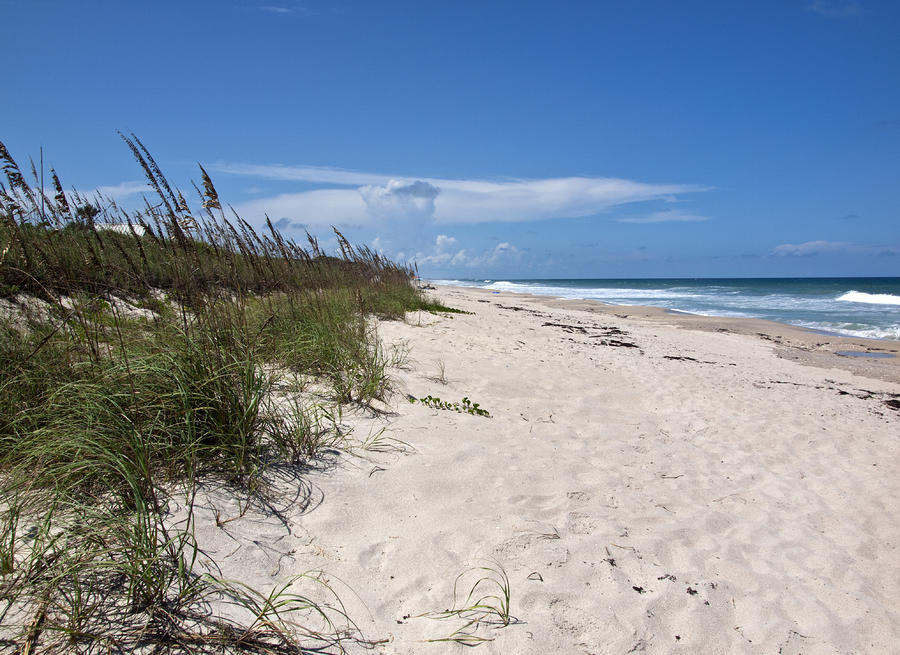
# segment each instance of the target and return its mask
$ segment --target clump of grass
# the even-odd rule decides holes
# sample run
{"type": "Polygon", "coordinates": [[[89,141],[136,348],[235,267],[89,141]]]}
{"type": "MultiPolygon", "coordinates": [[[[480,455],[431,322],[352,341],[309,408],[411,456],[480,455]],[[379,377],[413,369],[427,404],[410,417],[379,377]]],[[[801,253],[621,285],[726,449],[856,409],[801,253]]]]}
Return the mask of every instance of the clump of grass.
{"type": "Polygon", "coordinates": [[[436,371],[434,375],[428,378],[429,379],[440,384],[445,385],[448,383],[448,379],[446,375],[446,368],[445,363],[441,358],[435,362],[436,367],[436,371]]]}
{"type": "Polygon", "coordinates": [[[484,565],[465,570],[457,576],[453,586],[453,603],[450,609],[427,615],[439,619],[460,619],[465,623],[446,637],[428,640],[428,642],[453,642],[468,645],[474,645],[494,639],[475,634],[481,626],[506,627],[517,620],[510,613],[511,590],[509,578],[504,568],[497,561],[484,565]],[[460,590],[468,589],[463,598],[460,590]]]}
{"type": "Polygon", "coordinates": [[[403,352],[384,351],[371,318],[398,318],[413,310],[450,311],[428,300],[414,284],[414,271],[361,246],[352,246],[338,230],[339,257],[324,253],[312,235],[304,248],[279,233],[269,221],[262,231],[225,209],[204,168],[193,204],[167,180],[144,144],[134,134],[121,136],[157,197],[141,211],[126,211],[107,198],[66,192],[54,170],[52,192],[28,180],[0,142],[0,283],[0,643],[22,652],[131,651],[203,652],[242,649],[251,652],[297,652],[305,639],[333,646],[358,633],[338,602],[312,602],[295,588],[302,582],[319,588],[322,579],[306,575],[268,594],[225,582],[201,571],[192,510],[197,481],[212,476],[251,493],[264,493],[264,475],[270,466],[306,464],[342,439],[333,416],[322,405],[295,397],[275,400],[271,368],[328,382],[335,402],[369,403],[389,390],[388,368],[402,363],[403,352]],[[245,609],[245,623],[210,616],[209,605],[227,598],[245,609]],[[188,518],[173,525],[171,506],[182,492],[188,518]],[[319,627],[303,629],[315,617],[319,627]]]}
{"type": "Polygon", "coordinates": [[[474,312],[459,309],[444,305],[443,303],[433,300],[427,300],[418,307],[422,310],[434,313],[455,314],[470,315],[474,315],[474,312]]]}

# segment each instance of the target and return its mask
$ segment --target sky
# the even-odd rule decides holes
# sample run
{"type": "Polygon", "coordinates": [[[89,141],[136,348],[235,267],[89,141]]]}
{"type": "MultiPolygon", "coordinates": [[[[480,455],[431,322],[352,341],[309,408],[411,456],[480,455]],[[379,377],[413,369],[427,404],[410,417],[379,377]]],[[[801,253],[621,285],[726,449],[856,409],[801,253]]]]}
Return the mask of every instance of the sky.
{"type": "Polygon", "coordinates": [[[900,3],[895,0],[648,0],[576,2],[306,0],[116,1],[0,0],[0,58],[5,62],[0,139],[25,169],[29,157],[54,167],[65,185],[83,192],[98,189],[124,206],[138,207],[150,190],[117,131],[139,135],[171,181],[187,192],[199,177],[198,162],[210,172],[222,198],[252,224],[261,225],[267,216],[288,236],[304,242],[306,230],[334,249],[331,226],[397,260],[414,262],[423,277],[447,279],[817,276],[899,276],[900,258],[900,3]]]}

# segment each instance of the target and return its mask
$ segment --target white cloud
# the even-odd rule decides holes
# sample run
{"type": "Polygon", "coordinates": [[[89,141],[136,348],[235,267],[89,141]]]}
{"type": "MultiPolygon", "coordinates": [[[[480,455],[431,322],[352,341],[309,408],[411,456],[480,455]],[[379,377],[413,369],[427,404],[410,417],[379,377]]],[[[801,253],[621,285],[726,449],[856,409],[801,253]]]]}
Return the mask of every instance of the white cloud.
{"type": "Polygon", "coordinates": [[[476,269],[488,269],[520,261],[523,253],[513,245],[507,242],[499,243],[494,247],[476,255],[471,255],[463,248],[457,249],[458,241],[453,237],[441,234],[436,237],[431,249],[428,253],[418,252],[412,259],[420,266],[450,267],[476,269]]]}
{"type": "Polygon", "coordinates": [[[828,252],[832,252],[852,250],[855,248],[849,244],[841,242],[832,242],[820,240],[810,241],[799,244],[783,244],[776,246],[773,250],[773,254],[780,256],[805,256],[828,252]]]}
{"type": "Polygon", "coordinates": [[[501,263],[507,260],[514,259],[518,259],[521,253],[516,247],[506,241],[498,244],[495,248],[486,255],[484,261],[485,265],[493,266],[501,263]]]}
{"type": "Polygon", "coordinates": [[[858,256],[895,256],[900,255],[900,248],[889,246],[882,246],[862,245],[844,242],[833,242],[822,240],[817,240],[796,244],[783,244],[776,246],[771,253],[778,256],[808,256],[827,253],[843,253],[858,256]]]}
{"type": "Polygon", "coordinates": [[[452,247],[457,244],[457,239],[451,236],[440,234],[436,237],[435,248],[439,251],[444,251],[447,249],[452,247]]]}
{"type": "Polygon", "coordinates": [[[386,185],[367,185],[360,187],[358,191],[366,205],[370,215],[374,217],[389,218],[412,217],[430,217],[434,215],[435,209],[435,200],[440,192],[438,188],[424,181],[404,182],[392,179],[386,185]]]}
{"type": "Polygon", "coordinates": [[[667,210],[652,213],[646,216],[640,217],[620,218],[615,220],[622,223],[645,224],[668,222],[700,222],[710,220],[710,217],[697,215],[679,210],[667,210]]]}
{"type": "Polygon", "coordinates": [[[604,212],[618,205],[661,198],[674,193],[702,190],[688,185],[655,185],[614,178],[569,177],[548,179],[499,182],[444,180],[434,181],[441,190],[441,195],[436,204],[435,218],[437,222],[452,223],[462,222],[469,223],[493,221],[512,222],[589,216],[604,212]]]}
{"type": "Polygon", "coordinates": [[[310,225],[321,225],[344,224],[360,225],[369,222],[369,215],[366,203],[359,193],[338,189],[324,189],[297,193],[290,193],[258,199],[237,205],[235,209],[243,218],[259,219],[266,214],[273,218],[289,217],[310,225]]]}
{"type": "MultiPolygon", "coordinates": [[[[68,190],[63,191],[70,205],[75,206],[82,201],[95,204],[108,205],[106,201],[111,200],[120,206],[129,206],[139,202],[134,196],[140,194],[148,194],[154,197],[155,193],[146,181],[127,181],[114,185],[99,186],[88,190],[80,189],[72,191],[68,190]],[[98,194],[102,197],[97,199],[98,194]]],[[[46,199],[50,202],[55,202],[56,189],[45,185],[43,192],[46,199]]],[[[29,186],[31,192],[36,198],[40,198],[41,186],[29,186]]],[[[15,189],[10,189],[13,195],[20,193],[15,189]]]]}
{"type": "MultiPolygon", "coordinates": [[[[680,184],[652,184],[617,178],[579,177],[494,181],[389,176],[332,168],[267,165],[219,164],[214,167],[217,172],[285,181],[304,182],[342,187],[285,194],[236,206],[240,213],[253,220],[266,211],[273,216],[287,215],[310,223],[361,223],[384,219],[416,217],[431,220],[439,224],[524,221],[591,216],[625,204],[652,200],[671,201],[680,194],[704,191],[709,187],[680,184]],[[332,208],[323,207],[322,202],[326,198],[335,204],[332,208]]],[[[702,220],[673,212],[667,220],[702,220]]]]}
{"type": "Polygon", "coordinates": [[[142,193],[149,193],[153,191],[146,181],[127,181],[116,185],[97,187],[96,191],[106,197],[118,200],[142,193]]]}
{"type": "Polygon", "coordinates": [[[413,258],[418,264],[446,264],[452,262],[455,258],[459,264],[465,260],[465,254],[464,250],[453,252],[458,242],[454,237],[442,234],[438,234],[429,253],[418,252],[413,258]]]}
{"type": "Polygon", "coordinates": [[[465,264],[468,260],[465,249],[458,251],[451,259],[449,263],[453,266],[461,266],[465,264]]]}
{"type": "Polygon", "coordinates": [[[392,180],[392,176],[366,173],[352,170],[327,167],[305,166],[263,165],[226,163],[219,162],[208,168],[212,171],[243,176],[282,181],[296,181],[331,184],[350,186],[386,184],[392,180]]]}

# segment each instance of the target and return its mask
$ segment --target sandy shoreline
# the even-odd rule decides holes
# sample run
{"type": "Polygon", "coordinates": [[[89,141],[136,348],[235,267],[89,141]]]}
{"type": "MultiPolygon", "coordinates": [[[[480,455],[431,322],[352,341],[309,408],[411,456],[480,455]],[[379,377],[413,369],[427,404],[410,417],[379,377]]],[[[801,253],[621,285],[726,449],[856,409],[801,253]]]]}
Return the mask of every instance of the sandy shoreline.
{"type": "MultiPolygon", "coordinates": [[[[630,306],[606,304],[598,301],[557,299],[547,296],[538,296],[504,292],[504,297],[516,297],[526,302],[564,309],[579,310],[615,316],[619,318],[642,319],[650,322],[709,332],[729,332],[760,337],[782,347],[778,352],[782,356],[822,368],[839,368],[864,376],[900,382],[900,342],[894,340],[870,339],[823,332],[762,319],[701,316],[649,306],[630,306]],[[855,356],[837,353],[875,354],[876,357],[855,356]]],[[[440,287],[460,291],[472,291],[489,296],[498,293],[487,289],[455,287],[440,287]]]]}
{"type": "Polygon", "coordinates": [[[622,307],[440,286],[434,293],[446,303],[474,314],[417,315],[378,326],[383,342],[409,346],[409,365],[394,371],[396,393],[376,416],[361,410],[343,418],[359,444],[354,454],[337,454],[297,490],[296,481],[284,480],[279,516],[260,510],[218,527],[210,509],[200,513],[196,537],[226,575],[264,587],[310,569],[324,570],[354,590],[341,594],[348,610],[380,654],[461,651],[459,644],[424,640],[446,638],[466,622],[423,615],[451,608],[454,579],[468,568],[492,561],[510,577],[512,626],[470,626],[469,633],[492,639],[477,648],[483,653],[833,653],[894,652],[900,640],[900,528],[894,519],[900,506],[900,427],[898,359],[863,359],[835,355],[838,350],[900,351],[899,343],[832,337],[768,322],[683,316],[649,308],[622,307]],[[466,396],[491,412],[491,419],[407,402],[407,395],[457,401],[466,396]]]}

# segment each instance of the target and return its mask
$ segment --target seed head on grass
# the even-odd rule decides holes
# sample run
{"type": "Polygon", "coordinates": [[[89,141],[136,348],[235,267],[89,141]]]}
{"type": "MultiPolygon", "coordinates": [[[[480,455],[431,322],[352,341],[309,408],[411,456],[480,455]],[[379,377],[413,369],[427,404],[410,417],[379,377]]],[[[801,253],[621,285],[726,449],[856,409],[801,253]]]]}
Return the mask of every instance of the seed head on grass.
{"type": "MultiPolygon", "coordinates": [[[[270,221],[265,235],[235,214],[229,219],[210,178],[201,166],[198,208],[169,183],[149,151],[134,134],[122,137],[157,196],[140,211],[126,212],[109,199],[64,193],[61,179],[52,171],[55,200],[30,186],[2,142],[0,164],[9,186],[0,188],[0,294],[10,314],[0,322],[0,594],[0,637],[24,652],[39,647],[46,652],[155,650],[181,652],[242,648],[250,652],[297,652],[301,636],[343,640],[346,611],[332,600],[325,611],[294,590],[299,583],[317,584],[309,577],[269,593],[220,583],[199,569],[202,550],[193,533],[193,494],[200,478],[217,478],[251,495],[264,493],[264,476],[272,466],[303,466],[343,438],[333,411],[297,402],[273,402],[272,367],[330,384],[336,400],[363,404],[386,395],[391,384],[387,369],[403,365],[407,352],[383,348],[371,318],[402,318],[406,312],[434,307],[413,284],[414,271],[349,242],[337,231],[341,257],[328,256],[311,235],[307,250],[279,234],[270,221]],[[246,625],[207,615],[203,609],[226,593],[250,612],[246,625]],[[168,511],[173,487],[186,487],[188,520],[173,526],[168,511]],[[120,309],[124,302],[153,309],[150,321],[127,318],[120,309]],[[304,633],[303,615],[329,620],[304,633]],[[40,205],[50,206],[51,221],[46,221],[40,205]]],[[[365,444],[371,451],[403,446],[378,435],[365,444]]]]}

